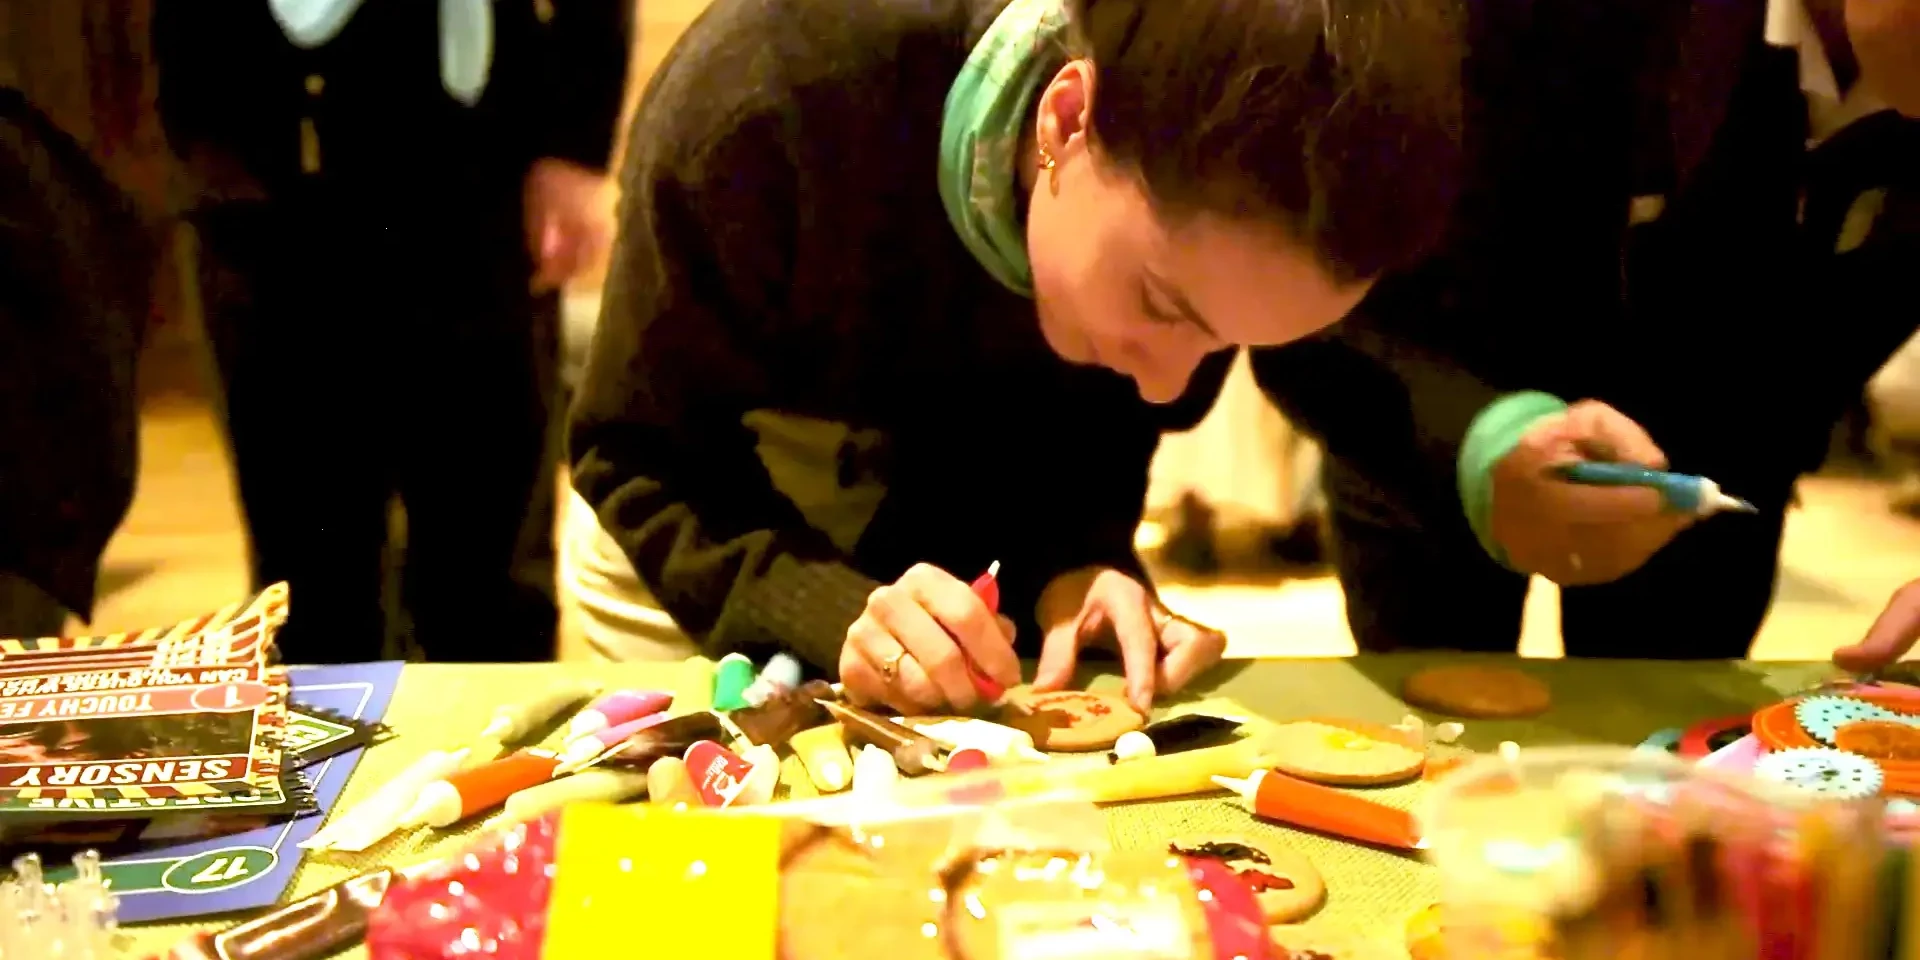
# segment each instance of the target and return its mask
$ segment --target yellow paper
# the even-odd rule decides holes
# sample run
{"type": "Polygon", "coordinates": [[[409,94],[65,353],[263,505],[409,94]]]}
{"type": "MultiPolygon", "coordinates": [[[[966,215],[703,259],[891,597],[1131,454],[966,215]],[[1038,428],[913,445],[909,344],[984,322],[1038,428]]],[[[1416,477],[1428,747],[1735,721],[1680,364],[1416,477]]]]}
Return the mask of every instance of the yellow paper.
{"type": "Polygon", "coordinates": [[[591,804],[571,806],[561,813],[556,870],[542,957],[561,960],[606,954],[610,945],[631,942],[636,930],[646,930],[648,954],[669,957],[711,956],[714,943],[724,941],[731,956],[775,957],[778,938],[779,859],[782,823],[774,818],[716,816],[708,813],[591,804]]]}

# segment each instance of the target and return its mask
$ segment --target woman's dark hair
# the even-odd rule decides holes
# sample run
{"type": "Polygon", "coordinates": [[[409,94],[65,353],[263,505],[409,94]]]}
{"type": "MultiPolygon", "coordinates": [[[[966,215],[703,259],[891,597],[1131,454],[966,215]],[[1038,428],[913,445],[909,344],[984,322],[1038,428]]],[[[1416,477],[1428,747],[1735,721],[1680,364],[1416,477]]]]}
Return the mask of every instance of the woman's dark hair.
{"type": "Polygon", "coordinates": [[[1453,206],[1460,176],[1461,42],[1457,0],[1067,0],[1073,55],[1091,59],[1096,71],[1091,137],[1115,163],[1137,172],[1155,206],[1172,219],[1203,213],[1276,222],[1311,249],[1342,282],[1369,278],[1417,260],[1438,241],[1453,206]]]}

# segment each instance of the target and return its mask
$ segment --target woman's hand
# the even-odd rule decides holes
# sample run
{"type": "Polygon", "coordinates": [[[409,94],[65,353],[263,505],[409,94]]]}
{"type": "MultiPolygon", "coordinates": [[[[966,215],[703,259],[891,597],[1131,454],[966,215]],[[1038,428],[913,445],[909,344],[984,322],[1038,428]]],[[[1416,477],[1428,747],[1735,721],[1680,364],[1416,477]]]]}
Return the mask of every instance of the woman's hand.
{"type": "Polygon", "coordinates": [[[1605,403],[1589,400],[1572,405],[1565,413],[1540,420],[1492,471],[1491,533],[1517,569],[1542,575],[1564,586],[1610,582],[1635,571],[1694,521],[1694,517],[1666,511],[1658,492],[1647,488],[1590,486],[1568,482],[1557,475],[1554,468],[1585,460],[1625,462],[1665,470],[1667,457],[1638,424],[1605,403]]]}
{"type": "Polygon", "coordinates": [[[1060,690],[1071,682],[1081,648],[1090,643],[1117,650],[1124,665],[1129,701],[1144,714],[1150,709],[1158,691],[1176,691],[1219,661],[1226,645],[1224,633],[1171,614],[1143,584],[1117,569],[1100,568],[1074,571],[1056,578],[1041,595],[1038,620],[1047,630],[1033,688],[1039,691],[1060,690]]]}
{"type": "Polygon", "coordinates": [[[1833,663],[1852,673],[1861,674],[1882,670],[1896,662],[1920,640],[1920,581],[1913,581],[1899,589],[1859,643],[1837,649],[1833,655],[1833,663]]]}
{"type": "Polygon", "coordinates": [[[934,566],[918,563],[891,585],[882,586],[870,594],[863,614],[849,627],[840,658],[840,678],[848,696],[857,704],[881,703],[907,714],[935,713],[947,706],[964,713],[979,702],[965,658],[970,657],[982,672],[1008,688],[1020,683],[1020,666],[1013,648],[1013,624],[991,611],[967,583],[934,566]]]}

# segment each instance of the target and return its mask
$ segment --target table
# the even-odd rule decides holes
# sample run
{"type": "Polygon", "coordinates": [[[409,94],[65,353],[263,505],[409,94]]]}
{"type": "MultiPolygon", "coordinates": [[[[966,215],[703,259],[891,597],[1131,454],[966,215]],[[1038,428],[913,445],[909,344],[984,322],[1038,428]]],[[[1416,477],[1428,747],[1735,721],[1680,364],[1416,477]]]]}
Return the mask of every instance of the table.
{"type": "MultiPolygon", "coordinates": [[[[1834,675],[1830,665],[1808,663],[1576,661],[1412,654],[1317,660],[1230,661],[1208,676],[1188,698],[1230,698],[1254,713],[1276,721],[1321,714],[1393,724],[1410,711],[1396,698],[1400,682],[1408,673],[1435,664],[1474,662],[1517,665],[1548,681],[1556,699],[1551,712],[1529,721],[1467,721],[1463,744],[1485,751],[1508,739],[1525,746],[1581,744],[1636,744],[1653,730],[1742,712],[1798,692],[1834,675]]],[[[355,803],[426,751],[462,745],[482,728],[497,703],[513,701],[563,676],[592,676],[611,685],[676,690],[676,709],[704,707],[709,701],[710,664],[696,660],[683,663],[476,665],[414,665],[407,667],[387,719],[398,736],[366,754],[347,790],[342,804],[355,803]]],[[[1309,924],[1338,934],[1397,944],[1403,919],[1438,894],[1431,869],[1413,859],[1254,822],[1235,801],[1223,795],[1106,807],[1111,837],[1120,848],[1160,848],[1179,836],[1222,831],[1274,832],[1313,859],[1327,878],[1328,904],[1309,924]]],[[[457,847],[483,823],[457,833],[396,839],[356,857],[310,855],[297,876],[295,896],[302,896],[384,863],[409,864],[457,847]]],[[[133,928],[133,956],[147,956],[193,931],[221,924],[157,924],[133,928]]],[[[1417,783],[1367,792],[1373,798],[1401,806],[1411,805],[1425,788],[1417,783]]],[[[1091,673],[1082,679],[1095,689],[1119,689],[1119,677],[1091,673]]]]}

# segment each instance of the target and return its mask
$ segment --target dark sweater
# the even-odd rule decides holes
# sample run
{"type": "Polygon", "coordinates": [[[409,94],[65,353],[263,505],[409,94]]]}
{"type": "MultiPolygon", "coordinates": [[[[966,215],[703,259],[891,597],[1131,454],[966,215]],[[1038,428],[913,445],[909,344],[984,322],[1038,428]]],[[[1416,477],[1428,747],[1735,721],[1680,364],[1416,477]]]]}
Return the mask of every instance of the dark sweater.
{"type": "Polygon", "coordinates": [[[442,200],[469,204],[505,191],[517,200],[520,181],[534,158],[556,157],[601,170],[608,165],[624,95],[634,3],[630,0],[555,0],[548,20],[535,0],[497,0],[493,5],[493,55],[486,89],[477,104],[465,107],[444,90],[439,71],[438,3],[415,0],[367,0],[333,39],[316,49],[301,49],[290,42],[273,19],[267,0],[156,0],[152,42],[158,69],[160,114],[171,145],[219,190],[239,189],[225,174],[233,166],[273,197],[290,188],[332,183],[351,197],[411,205],[442,200]],[[301,173],[301,121],[310,119],[317,134],[319,177],[301,173]]]}
{"type": "Polygon", "coordinates": [[[1000,0],[717,0],[689,30],[657,73],[633,126],[618,246],[572,434],[575,482],[666,610],[711,654],[788,648],[829,671],[869,592],[924,560],[966,579],[1002,560],[1003,611],[1020,623],[1020,650],[1038,650],[1033,604],[1051,577],[1088,564],[1140,571],[1132,542],[1161,425],[1193,422],[1211,400],[1225,365],[1216,362],[1183,405],[1150,407],[1120,375],[1061,362],[1043,342],[1031,302],[1000,287],[971,256],[950,227],[937,191],[938,142],[944,96],[970,49],[1001,6],[1000,0]],[[887,494],[850,554],[837,549],[772,482],[743,415],[770,410],[849,425],[878,439],[844,446],[837,467],[849,483],[878,479],[887,494]]]}
{"type": "Polygon", "coordinates": [[[154,240],[127,200],[106,178],[83,149],[15,91],[0,89],[0,571],[24,576],[83,618],[90,616],[100,555],[132,501],[137,463],[135,361],[147,314],[154,240]]]}

